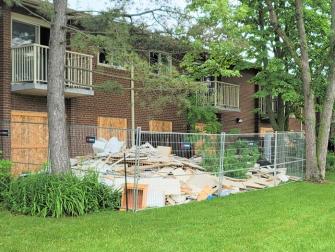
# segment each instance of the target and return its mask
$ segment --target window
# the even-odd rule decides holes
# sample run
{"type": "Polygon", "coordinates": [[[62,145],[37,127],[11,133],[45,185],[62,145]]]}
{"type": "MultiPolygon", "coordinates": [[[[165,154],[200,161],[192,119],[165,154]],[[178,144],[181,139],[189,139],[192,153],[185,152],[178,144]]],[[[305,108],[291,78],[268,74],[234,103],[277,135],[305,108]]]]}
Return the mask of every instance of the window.
{"type": "Polygon", "coordinates": [[[172,69],[172,59],[170,54],[162,52],[151,51],[149,54],[149,60],[150,66],[154,67],[153,68],[153,72],[159,74],[167,74],[171,73],[172,69]]]}
{"type": "Polygon", "coordinates": [[[13,20],[12,25],[12,46],[18,46],[26,44],[38,43],[39,39],[39,27],[34,25],[29,24],[16,21],[13,20]]]}
{"type": "Polygon", "coordinates": [[[115,50],[115,51],[110,52],[105,49],[101,49],[98,56],[98,64],[101,65],[113,67],[121,69],[123,69],[125,68],[125,64],[124,57],[122,57],[122,55],[115,50]]]}
{"type": "MultiPolygon", "coordinates": [[[[259,97],[259,106],[261,113],[265,114],[267,113],[266,102],[265,98],[261,97],[260,99],[259,97]]],[[[272,109],[274,113],[277,113],[278,105],[278,101],[276,97],[273,97],[272,100],[272,109]]]]}

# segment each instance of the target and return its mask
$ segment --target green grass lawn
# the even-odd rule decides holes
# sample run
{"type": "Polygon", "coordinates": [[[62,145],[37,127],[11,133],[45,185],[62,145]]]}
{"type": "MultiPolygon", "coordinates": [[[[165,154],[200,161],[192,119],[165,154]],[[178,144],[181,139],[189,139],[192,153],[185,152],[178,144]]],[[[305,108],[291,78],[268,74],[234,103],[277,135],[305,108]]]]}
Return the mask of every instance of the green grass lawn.
{"type": "Polygon", "coordinates": [[[0,250],[5,251],[335,251],[335,174],[331,174],[327,183],[321,185],[302,182],[285,185],[271,189],[246,193],[208,201],[173,207],[143,211],[135,214],[120,212],[103,212],[76,218],[65,218],[57,219],[22,216],[15,216],[4,210],[0,211],[0,250]]]}

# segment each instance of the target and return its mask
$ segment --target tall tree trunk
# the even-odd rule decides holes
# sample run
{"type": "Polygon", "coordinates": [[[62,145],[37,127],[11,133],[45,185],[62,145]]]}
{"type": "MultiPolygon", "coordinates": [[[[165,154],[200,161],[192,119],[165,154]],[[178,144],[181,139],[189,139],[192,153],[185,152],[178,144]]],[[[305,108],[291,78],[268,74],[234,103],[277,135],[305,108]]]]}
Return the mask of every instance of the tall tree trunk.
{"type": "Polygon", "coordinates": [[[64,92],[65,80],[64,74],[65,68],[66,35],[66,28],[67,21],[66,16],[67,0],[54,0],[54,13],[52,18],[50,34],[50,45],[48,65],[48,92],[47,96],[48,110],[49,145],[51,170],[54,173],[59,173],[68,171],[70,167],[69,162],[69,157],[67,135],[66,124],[64,92]]]}
{"type": "Polygon", "coordinates": [[[318,137],[317,154],[320,171],[322,179],[326,178],[325,177],[326,157],[327,156],[329,136],[332,118],[332,115],[335,98],[335,47],[335,0],[332,0],[331,13],[331,24],[330,47],[330,52],[329,56],[330,62],[330,66],[329,83],[327,89],[326,96],[323,103],[319,126],[318,137]]]}
{"type": "Polygon", "coordinates": [[[316,138],[316,129],[315,106],[315,99],[311,85],[312,80],[311,77],[311,72],[309,64],[309,59],[307,41],[304,23],[303,12],[303,6],[301,0],[295,0],[296,10],[296,16],[297,26],[299,34],[299,38],[301,54],[301,64],[300,68],[303,82],[304,102],[305,127],[306,137],[306,178],[309,180],[318,181],[322,179],[318,165],[317,159],[316,138]]]}
{"type": "Polygon", "coordinates": [[[313,181],[319,181],[324,179],[320,170],[317,156],[316,135],[315,99],[311,84],[312,80],[311,76],[311,72],[309,64],[309,59],[307,41],[304,23],[303,12],[303,7],[302,0],[295,0],[296,21],[299,35],[300,49],[301,55],[299,56],[296,51],[294,44],[280,27],[277,15],[273,8],[272,1],[270,0],[265,0],[269,9],[270,19],[271,25],[273,26],[274,30],[281,38],[285,44],[295,62],[299,67],[301,72],[301,76],[303,84],[304,100],[305,129],[306,135],[306,179],[313,181]]]}

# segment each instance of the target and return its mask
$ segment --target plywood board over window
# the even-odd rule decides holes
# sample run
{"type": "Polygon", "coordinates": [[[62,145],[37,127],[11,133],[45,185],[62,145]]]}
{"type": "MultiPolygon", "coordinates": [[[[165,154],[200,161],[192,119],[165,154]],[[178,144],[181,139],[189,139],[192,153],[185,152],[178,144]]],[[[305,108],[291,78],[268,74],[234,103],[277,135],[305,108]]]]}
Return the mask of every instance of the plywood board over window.
{"type": "Polygon", "coordinates": [[[273,133],[273,131],[274,133],[273,128],[269,127],[260,127],[259,132],[260,134],[273,133]]]}
{"type": "Polygon", "coordinates": [[[149,130],[155,132],[172,132],[172,122],[170,121],[154,120],[150,120],[149,123],[149,130]]]}
{"type": "Polygon", "coordinates": [[[117,137],[119,141],[126,141],[127,139],[127,120],[126,118],[122,118],[106,117],[99,116],[98,119],[98,128],[99,126],[97,133],[98,138],[103,138],[107,140],[108,140],[113,137],[117,137]]]}
{"type": "Polygon", "coordinates": [[[12,172],[15,176],[25,172],[35,172],[40,170],[45,162],[47,162],[48,156],[48,128],[47,121],[48,123],[47,113],[43,112],[15,111],[11,111],[11,158],[14,164],[12,170],[12,172]]]}

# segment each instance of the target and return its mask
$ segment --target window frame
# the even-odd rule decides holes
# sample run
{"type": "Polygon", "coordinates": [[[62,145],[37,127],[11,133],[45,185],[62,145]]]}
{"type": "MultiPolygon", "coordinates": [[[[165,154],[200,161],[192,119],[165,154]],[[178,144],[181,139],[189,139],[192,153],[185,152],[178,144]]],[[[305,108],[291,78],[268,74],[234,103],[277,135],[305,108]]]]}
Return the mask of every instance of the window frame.
{"type": "MultiPolygon", "coordinates": [[[[156,50],[151,50],[150,49],[148,58],[149,60],[149,66],[154,65],[152,64],[151,63],[151,53],[157,53],[158,55],[158,62],[155,64],[162,64],[162,55],[163,55],[167,56],[168,62],[168,73],[171,74],[172,72],[172,55],[170,53],[156,50]]],[[[161,69],[159,68],[157,73],[156,74],[160,75],[161,73],[161,69]]]]}
{"type": "Polygon", "coordinates": [[[20,14],[15,12],[11,12],[11,32],[10,30],[11,47],[13,47],[12,43],[13,35],[13,22],[24,23],[22,24],[30,25],[35,27],[35,42],[32,44],[40,44],[40,28],[41,26],[50,29],[50,25],[45,21],[29,16],[20,14]]]}
{"type": "MultiPolygon", "coordinates": [[[[100,52],[101,54],[100,50],[97,54],[97,66],[103,66],[101,67],[111,68],[119,70],[126,70],[126,67],[125,66],[121,66],[115,65],[111,63],[112,64],[102,63],[100,61],[100,52]]],[[[103,48],[102,50],[104,50],[103,48]]]]}

